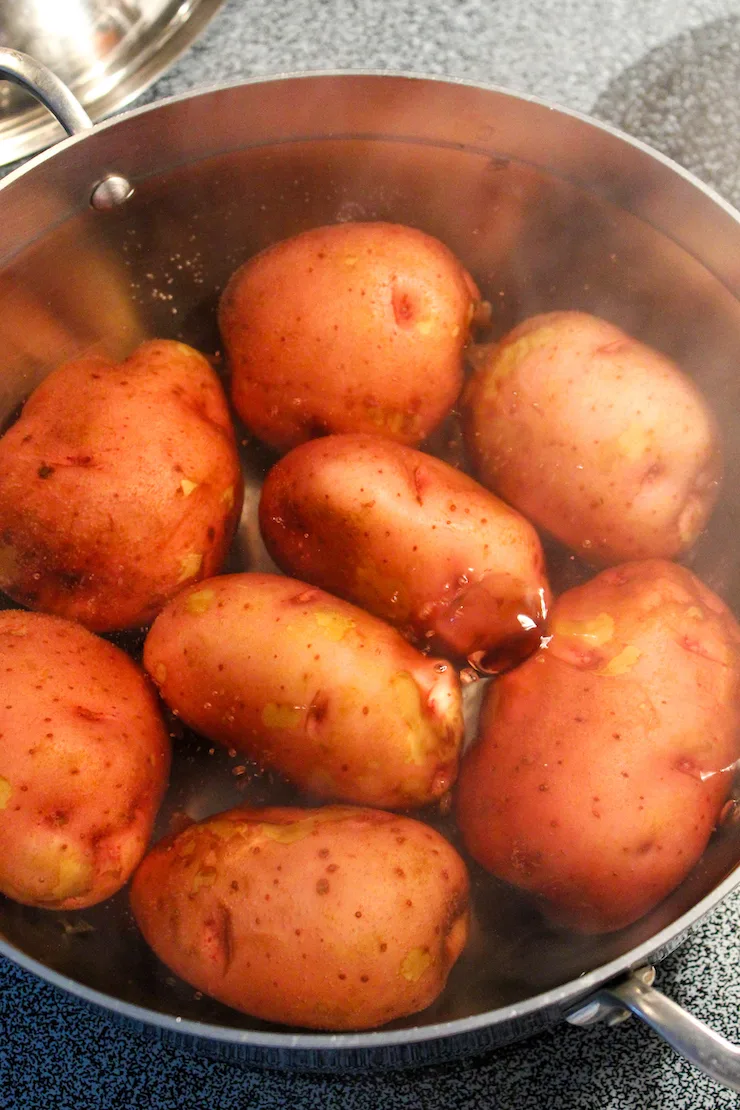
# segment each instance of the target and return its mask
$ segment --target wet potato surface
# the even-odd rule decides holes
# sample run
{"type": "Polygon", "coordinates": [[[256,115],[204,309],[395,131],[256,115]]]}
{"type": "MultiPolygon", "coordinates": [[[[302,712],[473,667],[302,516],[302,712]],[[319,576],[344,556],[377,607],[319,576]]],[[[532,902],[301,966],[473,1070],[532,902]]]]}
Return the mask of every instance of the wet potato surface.
{"type": "Polygon", "coordinates": [[[726,606],[683,567],[657,560],[631,563],[605,571],[587,583],[560,596],[552,609],[548,644],[489,689],[481,713],[479,742],[464,759],[456,799],[457,821],[469,852],[494,874],[543,898],[546,912],[557,921],[586,932],[611,931],[633,923],[675,888],[701,857],[729,793],[740,751],[740,628],[726,606]]]}
{"type": "MultiPolygon", "coordinates": [[[[480,906],[482,907],[486,904],[487,896],[487,891],[491,886],[495,880],[488,881],[486,877],[480,875],[480,872],[476,870],[475,873],[475,886],[477,893],[477,898],[480,906]],[[488,886],[484,888],[484,884],[488,882],[488,886]]],[[[558,573],[554,575],[557,585],[560,587],[565,578],[567,578],[568,574],[573,574],[569,571],[566,571],[566,573],[558,573]]],[[[509,894],[511,893],[505,889],[505,897],[509,898],[516,906],[516,902],[517,896],[514,894],[509,894]]],[[[275,789],[279,791],[283,788],[280,784],[275,784],[275,786],[267,790],[267,795],[270,795],[271,789],[275,789]]],[[[558,552],[557,557],[562,560],[562,565],[560,568],[568,566],[565,562],[566,557],[561,555],[558,552]]],[[[431,814],[423,814],[424,819],[430,819],[435,820],[436,818],[431,814]]],[[[471,951],[478,953],[477,954],[480,958],[482,954],[478,948],[474,946],[471,951]]],[[[446,829],[448,833],[454,835],[454,829],[447,825],[446,829]]],[[[582,574],[581,568],[577,566],[575,575],[582,574]]],[[[475,974],[475,966],[469,969],[475,974]]],[[[336,1028],[341,1028],[341,1025],[337,1025],[336,1028]]],[[[266,1015],[267,1018],[270,1018],[270,1015],[266,1015]]],[[[372,429],[375,431],[377,426],[372,429]]],[[[304,1020],[302,1019],[296,1019],[297,1020],[304,1020]]],[[[206,988],[200,988],[203,989],[208,989],[206,988]]]]}
{"type": "Polygon", "coordinates": [[[257,1017],[320,1029],[369,1029],[428,1006],[443,988],[450,969],[464,947],[468,930],[468,879],[465,864],[449,843],[432,828],[409,818],[367,809],[327,806],[320,809],[275,808],[233,810],[206,820],[157,845],[139,869],[131,890],[132,908],[142,931],[164,962],[200,990],[257,1017]]]}
{"type": "Polygon", "coordinates": [[[444,244],[418,230],[393,224],[351,222],[313,229],[269,247],[235,271],[219,303],[219,326],[232,371],[232,398],[240,418],[261,439],[280,452],[326,432],[370,432],[412,445],[421,442],[443,420],[456,400],[463,380],[463,352],[480,299],[475,283],[444,244]]]}
{"type": "Polygon", "coordinates": [[[460,687],[454,668],[446,661],[423,656],[394,630],[369,614],[322,591],[286,577],[249,573],[213,578],[181,593],[157,618],[144,645],[144,663],[166,703],[196,731],[278,771],[308,795],[391,808],[413,808],[433,803],[447,793],[455,780],[463,729],[460,687]]]}
{"type": "Polygon", "coordinates": [[[538,645],[550,600],[542,549],[536,532],[523,517],[460,471],[424,453],[374,436],[327,436],[294,449],[270,470],[262,491],[259,514],[262,535],[273,557],[285,572],[347,598],[401,628],[416,640],[457,659],[471,659],[492,671],[517,661],[538,645]]]}
{"type": "Polygon", "coordinates": [[[150,340],[119,364],[98,355],[68,363],[51,373],[29,398],[16,422],[0,440],[0,585],[11,598],[29,607],[73,619],[100,633],[146,625],[182,586],[220,569],[231,543],[241,507],[242,482],[230,416],[219,380],[205,357],[183,343],[150,340]]]}
{"type": "Polygon", "coordinates": [[[479,347],[474,356],[477,369],[467,386],[464,402],[467,444],[480,481],[596,566],[631,559],[678,556],[692,546],[706,524],[718,494],[722,465],[716,420],[698,390],[675,363],[604,320],[579,312],[556,312],[527,319],[491,347],[479,347]]]}
{"type": "Polygon", "coordinates": [[[146,851],[167,782],[170,764],[170,743],[157,700],[142,671],[121,650],[91,634],[80,625],[47,615],[8,610],[0,612],[0,812],[0,891],[25,904],[50,909],[79,909],[106,900],[125,884],[146,851]]]}

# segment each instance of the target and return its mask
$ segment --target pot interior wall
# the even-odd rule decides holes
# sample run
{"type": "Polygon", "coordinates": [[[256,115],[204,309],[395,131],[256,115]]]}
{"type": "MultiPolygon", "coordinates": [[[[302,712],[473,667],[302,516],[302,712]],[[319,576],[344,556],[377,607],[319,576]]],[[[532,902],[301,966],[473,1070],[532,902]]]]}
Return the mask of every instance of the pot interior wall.
{"type": "MultiPolygon", "coordinates": [[[[556,308],[578,308],[604,316],[675,357],[699,382],[723,425],[728,462],[723,497],[706,534],[687,558],[688,564],[740,614],[740,427],[740,304],[698,261],[663,235],[603,199],[523,162],[456,147],[396,140],[336,138],[262,146],[216,157],[138,183],[134,198],[119,211],[102,215],[86,209],[19,253],[0,271],[2,376],[0,383],[0,418],[7,422],[36,383],[59,362],[92,349],[123,357],[145,336],[178,338],[212,354],[220,348],[214,315],[219,291],[236,266],[263,246],[308,227],[339,220],[386,219],[416,225],[444,240],[470,269],[493,306],[494,335],[527,315],[556,308]]],[[[718,832],[695,872],[668,901],[630,929],[602,938],[583,938],[552,930],[523,898],[473,867],[476,897],[473,939],[440,1001],[408,1026],[459,1018],[513,1003],[570,980],[630,950],[689,909],[740,862],[740,830],[729,824],[718,832]]],[[[125,892],[100,907],[74,914],[36,911],[0,898],[0,931],[18,949],[83,984],[156,1011],[238,1028],[269,1029],[204,997],[170,976],[141,941],[129,915],[125,892]]],[[[180,730],[172,786],[156,832],[164,833],[183,811],[195,819],[233,804],[291,797],[290,790],[256,773],[232,774],[239,761],[180,730]]],[[[251,570],[270,566],[255,525],[256,494],[271,457],[242,434],[248,494],[231,566],[251,570]]],[[[553,543],[548,550],[554,586],[561,590],[591,573],[553,543]]],[[[454,416],[429,448],[456,462],[464,462],[454,416]]],[[[454,840],[454,829],[429,815],[454,840]]],[[[136,651],[140,636],[125,640],[136,651]]]]}

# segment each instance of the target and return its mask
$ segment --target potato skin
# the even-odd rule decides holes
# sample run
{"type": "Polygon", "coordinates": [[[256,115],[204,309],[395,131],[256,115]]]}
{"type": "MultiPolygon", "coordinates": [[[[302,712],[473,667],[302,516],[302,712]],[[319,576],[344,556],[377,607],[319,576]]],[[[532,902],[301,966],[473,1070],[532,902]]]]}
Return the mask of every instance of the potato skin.
{"type": "Polygon", "coordinates": [[[96,632],[147,625],[182,584],[218,571],[225,557],[241,507],[242,480],[226,402],[217,377],[204,357],[182,343],[155,340],[142,345],[119,365],[98,356],[64,364],[44,380],[27,401],[20,417],[0,441],[0,588],[26,606],[79,621],[96,632]]]}
{"type": "Polygon", "coordinates": [[[141,932],[162,961],[190,984],[226,1004],[264,1020],[320,1029],[368,1029],[427,1007],[443,990],[449,971],[465,946],[468,929],[468,878],[464,862],[445,839],[421,822],[371,809],[329,806],[319,809],[276,808],[232,810],[209,819],[159,843],[144,859],[131,886],[131,905],[141,932]]]}
{"type": "Polygon", "coordinates": [[[306,584],[276,575],[249,573],[218,577],[184,591],[158,616],[145,642],[144,663],[166,703],[197,731],[278,771],[311,795],[395,809],[420,806],[442,797],[455,779],[463,728],[460,687],[454,669],[446,662],[422,656],[392,628],[359,609],[306,584]]]}
{"type": "Polygon", "coordinates": [[[140,668],[120,650],[74,623],[46,615],[7,610],[0,614],[0,891],[18,902],[47,909],[73,910],[91,906],[109,897],[124,885],[144,854],[167,782],[170,762],[170,744],[153,691],[140,668]]]}
{"type": "Polygon", "coordinates": [[[740,629],[726,606],[685,568],[659,560],[614,567],[558,599],[552,609],[551,643],[489,689],[481,714],[478,743],[463,760],[456,803],[459,827],[470,854],[497,876],[544,897],[551,917],[583,932],[601,932],[621,928],[641,917],[681,882],[701,856],[727,796],[738,756],[738,702],[740,667],[740,629]]]}
{"type": "Polygon", "coordinates": [[[482,482],[590,562],[604,564],[655,557],[673,557],[690,546],[702,530],[715,503],[722,468],[716,422],[694,385],[671,360],[603,320],[578,312],[554,312],[527,319],[495,345],[477,349],[474,356],[478,368],[465,393],[466,442],[482,482]]]}
{"type": "Polygon", "coordinates": [[[232,372],[232,400],[242,420],[260,439],[282,452],[318,434],[355,431],[380,434],[403,443],[418,444],[442,420],[455,401],[462,384],[462,355],[479,297],[475,284],[448,248],[423,232],[399,225],[378,222],[340,224],[316,228],[273,245],[246,262],[233,275],[222,296],[219,309],[220,329],[232,372]]]}
{"type": "Polygon", "coordinates": [[[272,468],[263,487],[260,505],[260,528],[269,552],[284,571],[348,599],[426,642],[432,632],[435,650],[471,658],[493,670],[512,658],[517,661],[536,647],[549,600],[543,553],[536,531],[521,516],[466,475],[434,457],[376,436],[340,435],[317,439],[294,449],[272,468]]]}

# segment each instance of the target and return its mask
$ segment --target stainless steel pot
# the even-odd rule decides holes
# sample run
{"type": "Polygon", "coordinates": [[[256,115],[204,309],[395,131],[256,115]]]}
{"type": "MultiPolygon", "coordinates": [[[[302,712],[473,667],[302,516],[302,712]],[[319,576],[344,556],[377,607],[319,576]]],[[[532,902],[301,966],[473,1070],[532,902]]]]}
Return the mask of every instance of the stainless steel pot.
{"type": "MultiPolygon", "coordinates": [[[[419,225],[449,243],[493,300],[500,328],[531,312],[566,306],[596,311],[672,354],[698,379],[723,424],[728,457],[724,499],[689,561],[699,575],[740,612],[740,565],[736,542],[740,501],[740,216],[693,177],[644,146],[586,118],[492,88],[402,76],[315,75],[254,82],[173,99],[95,127],[54,78],[22,56],[0,50],[0,74],[24,84],[51,108],[73,137],[8,177],[0,187],[0,351],[0,418],[8,419],[31,388],[60,360],[97,348],[122,356],[146,335],[172,336],[215,351],[214,307],[218,291],[237,264],[267,243],[321,222],[377,217],[419,225]]],[[[740,824],[730,821],[717,831],[701,863],[673,895],[638,923],[616,934],[580,939],[550,928],[514,893],[474,869],[476,918],[473,937],[442,998],[425,1013],[373,1033],[332,1035],[288,1031],[249,1019],[193,992],[159,965],[133,928],[124,894],[87,912],[59,915],[0,901],[0,951],[43,978],[165,1037],[189,1038],[202,1051],[252,1063],[326,1070],[433,1062],[507,1043],[563,1019],[581,1025],[638,1014],[689,1059],[720,1081],[740,1091],[740,1052],[652,988],[652,969],[740,880],[740,824]]],[[[178,810],[197,818],[247,798],[259,803],[264,784],[232,776],[229,757],[184,734],[159,832],[178,810]]],[[[237,565],[267,566],[253,512],[267,455],[247,444],[243,453],[249,489],[235,552],[237,565]]],[[[561,587],[581,573],[572,561],[553,552],[554,574],[561,587]]]]}
{"type": "MultiPolygon", "coordinates": [[[[100,119],[135,99],[183,53],[216,13],[224,0],[50,0],[0,0],[0,47],[9,45],[27,52],[50,67],[66,82],[94,120],[100,119]]],[[[0,91],[0,164],[12,162],[44,148],[64,135],[56,121],[43,112],[29,95],[6,85],[0,91]]]]}

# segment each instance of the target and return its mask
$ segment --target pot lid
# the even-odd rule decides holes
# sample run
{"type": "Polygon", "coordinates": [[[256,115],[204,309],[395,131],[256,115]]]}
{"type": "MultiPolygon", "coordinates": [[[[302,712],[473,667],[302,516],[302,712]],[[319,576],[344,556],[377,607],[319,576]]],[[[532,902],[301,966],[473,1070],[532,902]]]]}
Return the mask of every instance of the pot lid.
{"type": "MultiPolygon", "coordinates": [[[[29,54],[50,67],[73,91],[95,122],[117,110],[140,94],[187,48],[220,7],[224,0],[64,0],[0,0],[0,44],[29,54]]],[[[0,165],[8,164],[42,149],[65,135],[60,126],[22,90],[10,84],[0,83],[0,165]]]]}

